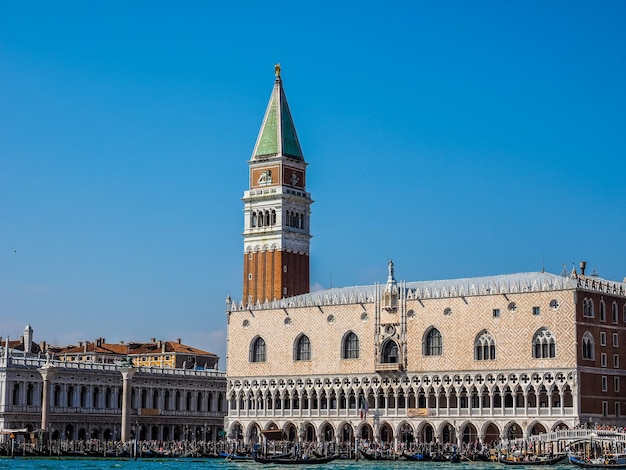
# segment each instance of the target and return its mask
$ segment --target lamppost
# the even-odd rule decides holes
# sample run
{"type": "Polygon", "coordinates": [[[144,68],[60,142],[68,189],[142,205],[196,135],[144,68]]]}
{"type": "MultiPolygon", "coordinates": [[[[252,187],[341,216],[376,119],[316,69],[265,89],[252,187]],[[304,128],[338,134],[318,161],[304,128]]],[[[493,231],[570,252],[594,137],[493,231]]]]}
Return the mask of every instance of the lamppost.
{"type": "Polygon", "coordinates": [[[137,460],[138,456],[138,448],[139,428],[139,423],[137,419],[135,429],[134,449],[134,459],[137,460]]]}

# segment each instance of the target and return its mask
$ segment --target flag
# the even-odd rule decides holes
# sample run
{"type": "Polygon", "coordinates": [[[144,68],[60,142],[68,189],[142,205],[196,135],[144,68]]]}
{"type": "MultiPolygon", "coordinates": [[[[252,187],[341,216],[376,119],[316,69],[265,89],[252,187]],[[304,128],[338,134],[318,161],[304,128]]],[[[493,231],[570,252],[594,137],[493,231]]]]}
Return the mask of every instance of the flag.
{"type": "Polygon", "coordinates": [[[365,419],[367,417],[367,413],[369,409],[369,406],[367,402],[364,397],[361,397],[361,404],[360,417],[361,419],[365,419]]]}

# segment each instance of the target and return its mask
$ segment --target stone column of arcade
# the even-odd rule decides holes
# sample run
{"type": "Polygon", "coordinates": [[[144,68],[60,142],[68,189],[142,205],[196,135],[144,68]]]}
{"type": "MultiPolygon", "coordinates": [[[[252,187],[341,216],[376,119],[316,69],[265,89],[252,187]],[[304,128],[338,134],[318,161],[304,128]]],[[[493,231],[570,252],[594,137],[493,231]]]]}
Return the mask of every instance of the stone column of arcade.
{"type": "Polygon", "coordinates": [[[49,430],[50,398],[49,399],[50,381],[54,375],[56,370],[48,361],[45,365],[38,369],[38,371],[41,375],[43,380],[43,388],[41,408],[41,429],[45,432],[49,430]]]}
{"type": "Polygon", "coordinates": [[[136,373],[137,369],[133,367],[120,367],[119,370],[122,375],[123,379],[122,404],[121,442],[126,442],[130,439],[131,423],[131,381],[134,374],[136,373]]]}

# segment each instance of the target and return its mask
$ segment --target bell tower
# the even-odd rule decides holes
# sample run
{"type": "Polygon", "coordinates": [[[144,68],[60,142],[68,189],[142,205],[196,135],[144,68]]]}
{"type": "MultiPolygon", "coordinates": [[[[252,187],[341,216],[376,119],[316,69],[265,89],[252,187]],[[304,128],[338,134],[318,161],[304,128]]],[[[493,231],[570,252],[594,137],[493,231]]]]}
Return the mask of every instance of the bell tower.
{"type": "Polygon", "coordinates": [[[243,302],[248,305],[281,299],[309,292],[310,216],[311,196],[306,190],[306,165],[285,95],[280,74],[280,65],[276,65],[274,86],[249,164],[249,189],[244,192],[244,259],[243,302]]]}

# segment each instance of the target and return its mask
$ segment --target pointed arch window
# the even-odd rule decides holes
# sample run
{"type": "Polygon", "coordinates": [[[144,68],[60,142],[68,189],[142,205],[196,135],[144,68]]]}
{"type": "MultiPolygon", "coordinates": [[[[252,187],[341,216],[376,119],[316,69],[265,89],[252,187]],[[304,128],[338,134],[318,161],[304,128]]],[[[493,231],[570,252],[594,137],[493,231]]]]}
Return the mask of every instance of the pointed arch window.
{"type": "Polygon", "coordinates": [[[252,341],[250,349],[250,362],[266,362],[266,344],[263,338],[257,337],[252,341]]]}
{"type": "Polygon", "coordinates": [[[342,359],[354,359],[359,357],[359,340],[357,336],[354,332],[349,332],[344,338],[343,342],[342,353],[342,359]]]}
{"type": "Polygon", "coordinates": [[[495,339],[488,331],[484,330],[476,337],[474,347],[474,360],[496,360],[496,352],[495,339]]]}
{"type": "Polygon", "coordinates": [[[593,318],[594,316],[594,307],[593,302],[591,299],[585,298],[583,301],[583,316],[586,317],[593,318]]]}
{"type": "Polygon", "coordinates": [[[588,331],[583,334],[582,341],[582,358],[589,360],[594,360],[595,356],[595,352],[593,336],[588,331]]]}
{"type": "Polygon", "coordinates": [[[533,338],[533,358],[541,359],[550,358],[556,358],[556,341],[552,332],[546,328],[540,328],[535,334],[533,338]]]}
{"type": "Polygon", "coordinates": [[[309,338],[305,335],[300,335],[296,341],[294,351],[294,361],[306,361],[311,360],[311,346],[309,338]]]}
{"type": "Polygon", "coordinates": [[[399,363],[399,352],[397,343],[393,340],[389,339],[383,344],[381,352],[381,363],[399,363]]]}
{"type": "Polygon", "coordinates": [[[423,342],[423,354],[426,356],[435,356],[442,355],[442,351],[443,347],[441,334],[437,328],[431,327],[425,334],[423,342]]]}

